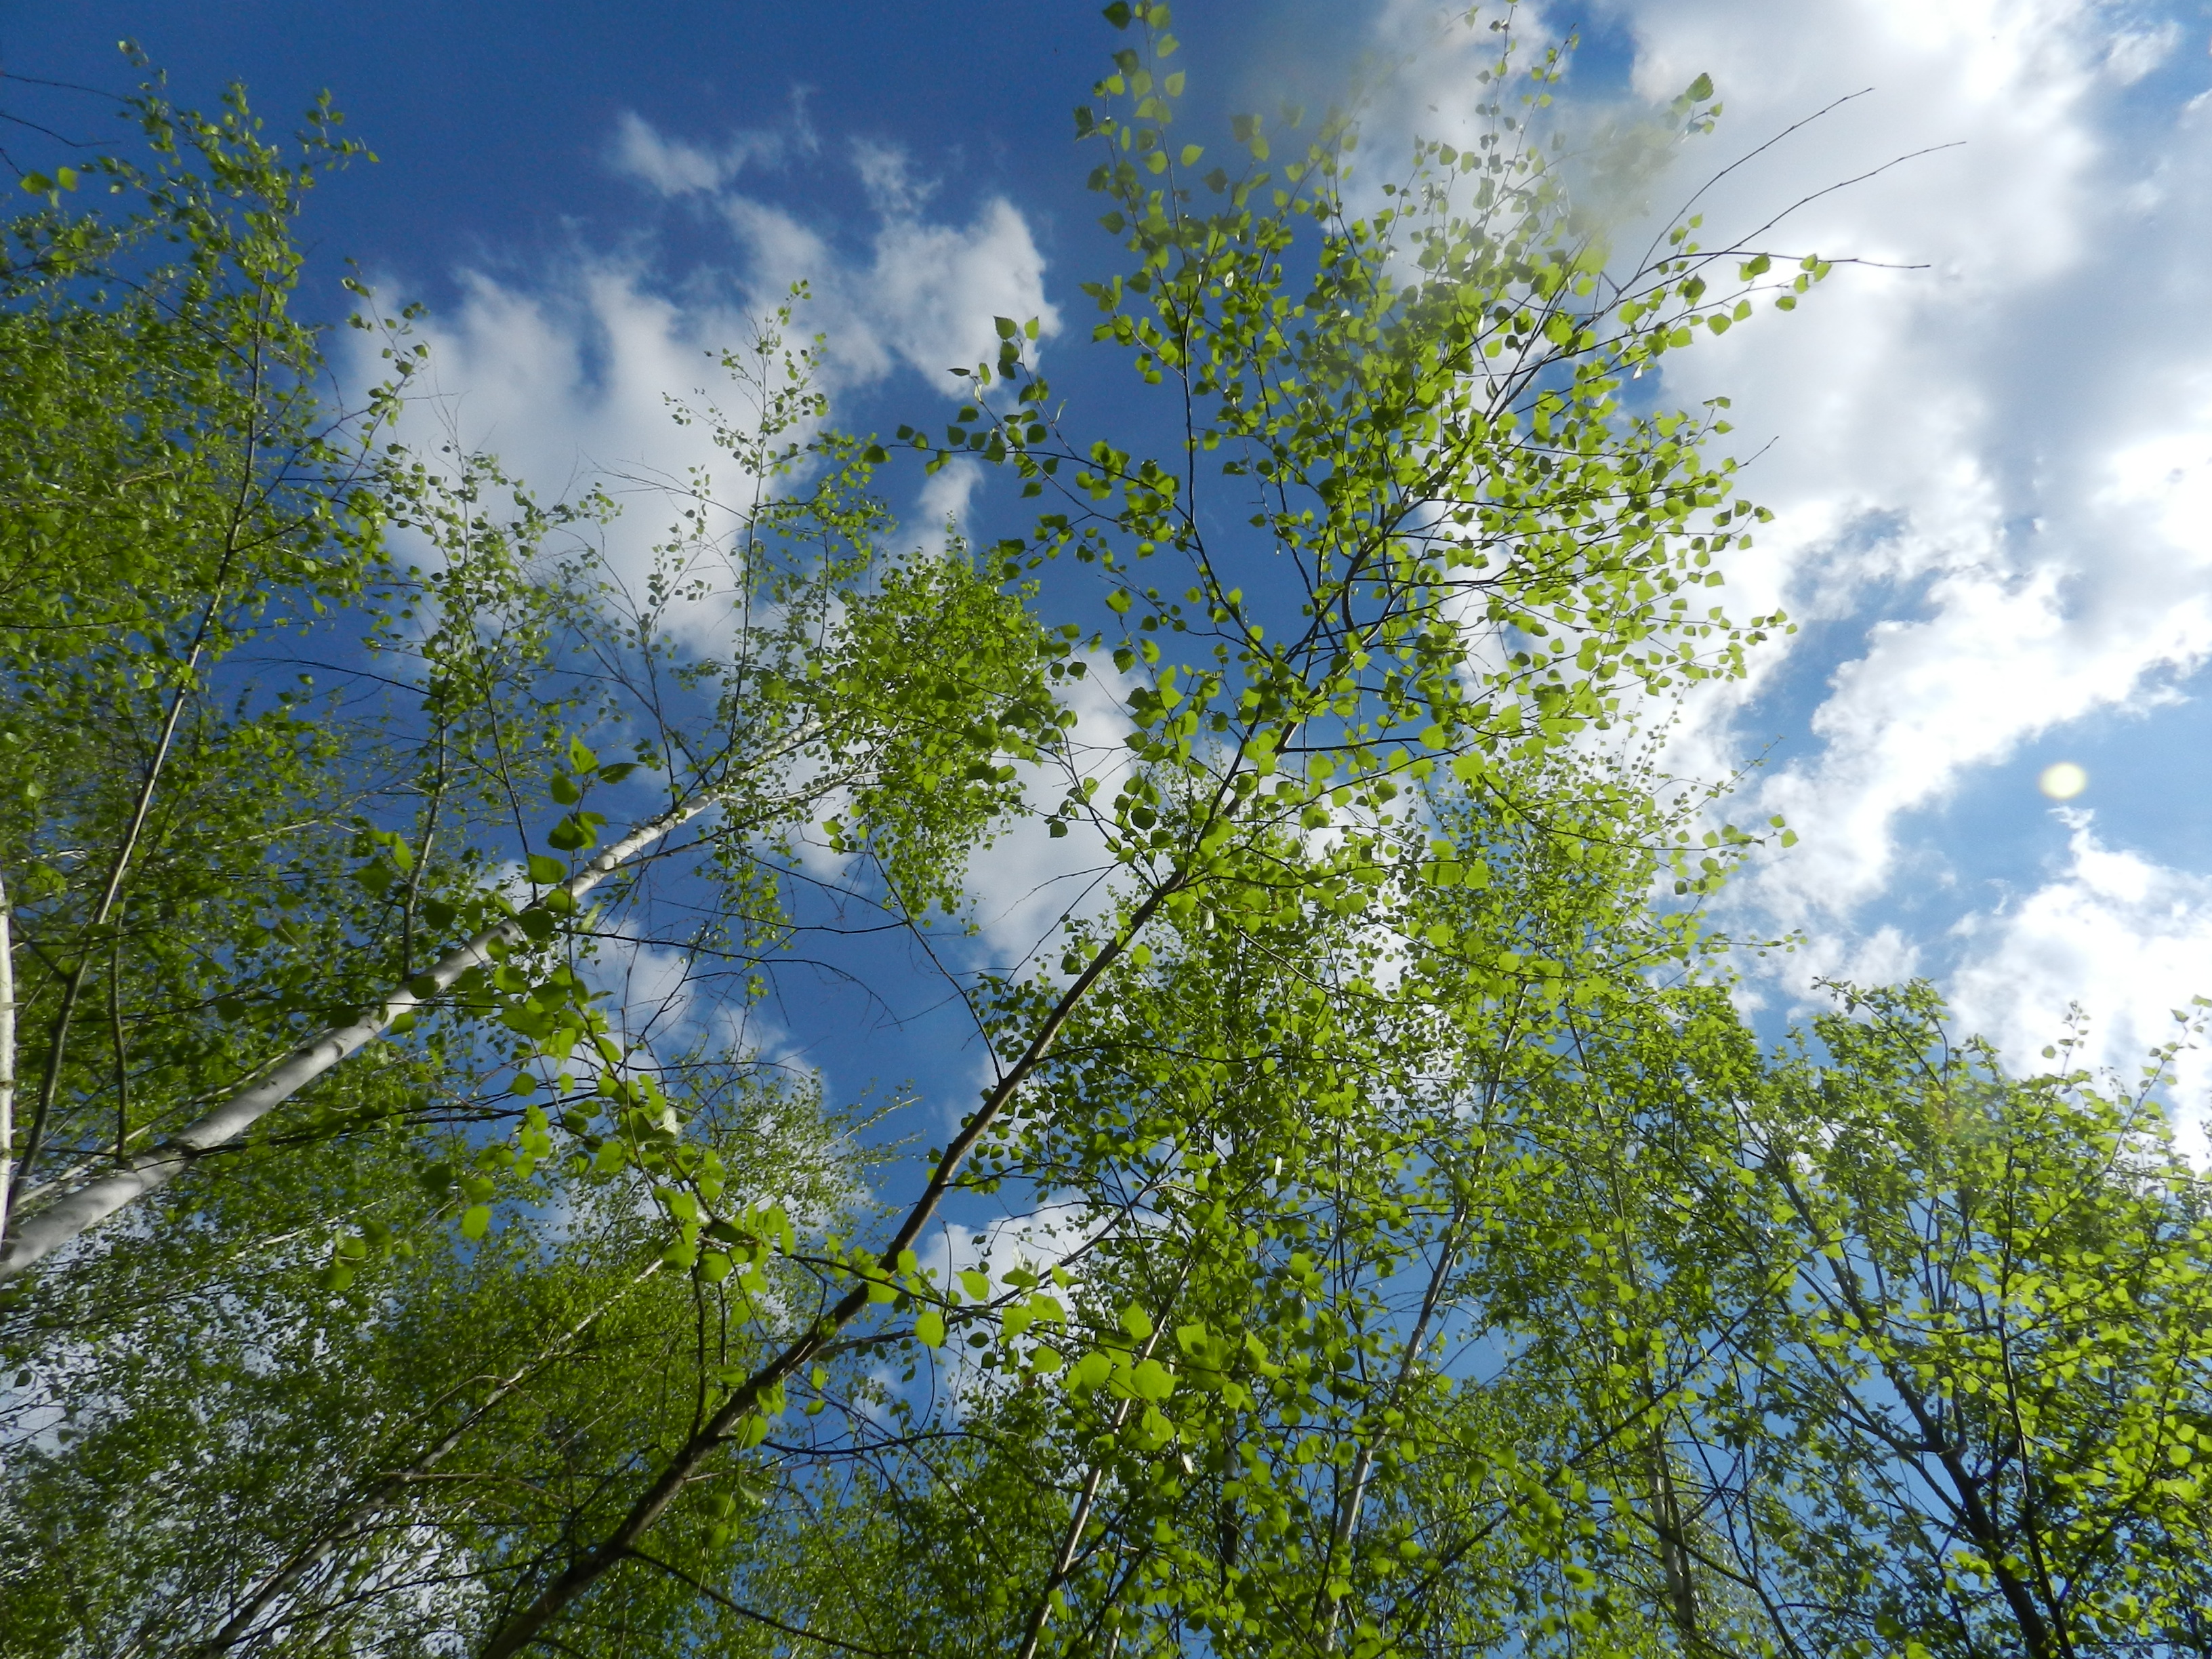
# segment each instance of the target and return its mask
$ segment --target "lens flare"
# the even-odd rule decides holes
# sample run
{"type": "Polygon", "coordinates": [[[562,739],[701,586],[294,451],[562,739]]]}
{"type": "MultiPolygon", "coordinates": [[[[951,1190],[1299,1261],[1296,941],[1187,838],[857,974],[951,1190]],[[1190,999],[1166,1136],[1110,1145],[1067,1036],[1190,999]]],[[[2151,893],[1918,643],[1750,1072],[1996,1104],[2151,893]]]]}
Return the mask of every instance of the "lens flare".
{"type": "Polygon", "coordinates": [[[2088,775],[2083,768],[2073,762],[2061,762],[2046,768],[2039,776],[2038,786],[2042,793],[2054,800],[2069,800],[2081,793],[2087,785],[2088,775]]]}

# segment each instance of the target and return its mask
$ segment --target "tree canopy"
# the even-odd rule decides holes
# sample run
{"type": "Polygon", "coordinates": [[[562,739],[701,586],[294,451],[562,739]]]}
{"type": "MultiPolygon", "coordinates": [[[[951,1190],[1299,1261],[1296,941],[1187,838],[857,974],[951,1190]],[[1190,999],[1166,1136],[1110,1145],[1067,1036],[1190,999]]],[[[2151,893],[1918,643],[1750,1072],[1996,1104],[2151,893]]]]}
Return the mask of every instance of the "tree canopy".
{"type": "MultiPolygon", "coordinates": [[[[13,1654],[1328,1654],[2158,1655],[2212,1652],[2202,1466],[2212,1422],[2212,1214],[2160,1107],[2181,1036],[2135,1079],[2010,1073],[1922,986],[1856,990],[1778,1048],[1749,1029],[1705,901],[1786,827],[1726,823],[1727,792],[1667,774],[1664,716],[1685,687],[1734,675],[1786,617],[1731,614],[1720,574],[1765,519],[1725,458],[1726,402],[1674,410],[1652,369],[1825,277],[1817,253],[1701,242],[1692,217],[1634,263],[1611,248],[1540,117],[1563,64],[1500,32],[1475,145],[1425,142],[1354,184],[1357,116],[1239,118],[1225,145],[1181,142],[1168,7],[1116,3],[1123,46],[1075,120],[1125,266],[1084,291],[1164,425],[1116,442],[1055,398],[1015,317],[950,424],[880,439],[837,430],[793,307],[724,356],[732,409],[690,404],[727,459],[678,492],[641,583],[600,551],[606,495],[545,505],[489,456],[404,443],[417,343],[353,283],[389,379],[349,404],[295,306],[305,194],[361,152],[319,105],[292,150],[264,140],[240,93],[209,118],[141,93],[137,156],[31,179],[0,270],[0,1651],[13,1654]],[[757,1024],[821,937],[852,962],[937,975],[987,1066],[972,1099],[835,1098],[757,1024]],[[1079,879],[1042,949],[1009,961],[973,925],[994,843],[1042,827],[1079,879]],[[1035,511],[1023,534],[938,546],[894,523],[884,480],[969,457],[1035,511]]],[[[1720,114],[1702,75],[1657,119],[1687,137],[1720,114]]]]}

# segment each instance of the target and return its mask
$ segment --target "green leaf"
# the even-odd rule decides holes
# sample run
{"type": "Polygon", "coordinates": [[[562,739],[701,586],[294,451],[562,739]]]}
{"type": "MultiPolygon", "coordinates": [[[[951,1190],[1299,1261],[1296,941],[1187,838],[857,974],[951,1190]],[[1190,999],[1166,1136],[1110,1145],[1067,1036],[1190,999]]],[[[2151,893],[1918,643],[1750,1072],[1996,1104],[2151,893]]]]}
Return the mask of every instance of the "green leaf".
{"type": "Polygon", "coordinates": [[[1069,1386],[1079,1395],[1092,1391],[1103,1383],[1113,1372],[1113,1362],[1109,1355],[1103,1352],[1094,1350],[1085,1354],[1069,1369],[1069,1386]]]}
{"type": "MultiPolygon", "coordinates": [[[[943,449],[904,429],[939,469],[1013,465],[1040,503],[1002,538],[919,553],[870,493],[887,450],[844,433],[806,382],[842,343],[784,338],[781,318],[724,361],[738,384],[682,417],[754,492],[682,488],[642,591],[600,553],[599,511],[535,507],[524,483],[460,453],[416,465],[313,396],[330,379],[311,329],[289,321],[322,275],[288,238],[308,178],[233,105],[209,121],[149,110],[156,148],[94,216],[28,207],[0,314],[0,801],[20,854],[3,902],[48,952],[15,954],[25,1006],[88,975],[45,1170],[193,1121],[394,984],[418,983],[448,929],[509,917],[506,872],[556,890],[608,820],[584,810],[633,769],[596,764],[572,728],[641,734],[643,856],[594,890],[605,916],[569,939],[549,896],[498,931],[419,1037],[367,1044],[232,1146],[240,1182],[187,1182],[21,1292],[82,1304],[40,1377],[125,1376],[82,1449],[44,1448],[8,1485],[53,1536],[108,1541],[10,1564],[18,1602],[58,1651],[159,1636],[176,1585],[225,1582],[239,1539],[296,1531],[301,1495],[356,1492],[362,1448],[327,1432],[390,1406],[392,1467],[437,1442],[407,1402],[482,1406],[485,1378],[523,1376],[515,1401],[473,1416],[465,1455],[410,1507],[441,1537],[493,1539],[508,1565],[502,1607],[576,1589],[572,1632],[630,1621],[646,1645],[729,1613],[696,1585],[756,1592],[806,1629],[916,1639],[1025,1618],[1058,1557],[1071,1479],[1103,1472],[1048,1640],[1130,1653],[1325,1646],[1354,1659],[1516,1632],[1518,1646],[1667,1646],[1651,1540],[1668,1459],[1717,1491],[1737,1577],[1703,1598],[1725,1644],[1778,1653],[2018,1647],[2002,1596],[1959,1589],[1940,1459],[1905,1458],[1861,1427],[1923,1367],[1949,1367],[1936,1416],[2106,1550],[2057,1560],[2051,1580],[2113,1626],[2186,1607],[2204,1551],[2157,1413],[2185,1417],[2202,1336],[2201,1186],[2167,1204],[2156,1139],[2132,1140],[2049,1080],[2014,1088],[1961,1030],[1903,1005],[1848,1013],[1778,1055],[1736,1018],[1729,988],[1741,966],[1694,908],[1744,841],[1638,757],[1633,711],[1743,670],[1745,651],[1787,624],[1696,604],[1723,542],[1741,532],[1716,401],[1674,411],[1655,362],[1711,296],[1693,226],[1642,266],[1607,251],[1525,123],[1564,59],[1508,63],[1501,38],[1465,146],[1359,163],[1407,193],[1347,189],[1358,138],[1335,118],[1218,195],[1172,191],[1164,3],[1102,82],[1133,105],[1079,117],[1119,247],[1086,289],[1135,399],[1069,456],[1017,343],[1038,320],[997,324],[943,449]],[[848,925],[833,964],[895,994],[910,950],[986,921],[1017,823],[1104,833],[1044,962],[962,980],[966,1029],[903,1027],[915,1072],[1030,1057],[970,1101],[960,1218],[992,1193],[1118,1218],[1052,1273],[959,1275],[956,1321],[915,1260],[950,1165],[865,1112],[836,1111],[755,1016],[771,1009],[836,1029],[809,989],[812,929],[848,925]],[[829,1397],[879,1418],[860,1485],[846,1481],[840,1440],[776,1436],[782,1388],[695,1437],[687,1423],[797,1339],[802,1410],[829,1397]],[[306,657],[398,647],[422,705],[358,719],[271,676],[280,620],[306,657]],[[110,923],[63,951],[147,798],[143,750],[205,617],[208,686],[195,700],[110,923]],[[596,941],[660,939],[678,949],[691,1012],[650,1046],[596,941]],[[592,1583],[630,1559],[612,1526],[631,1492],[678,1495],[634,1545],[684,1572],[592,1583]],[[1091,564],[1115,622],[1062,631],[1051,606],[1074,591],[1048,562],[1091,564]],[[960,1323],[962,1398],[948,1413],[908,1385],[960,1323]],[[720,644],[661,627],[666,607],[733,601],[720,644]],[[1352,1476],[1370,1483],[1337,1560],[1317,1509],[1352,1476]],[[436,898],[365,902],[353,866],[397,894],[410,848],[436,898]],[[334,1318],[332,1263],[374,1261],[376,1285],[334,1318]],[[818,839],[866,893],[806,888],[818,839]],[[1095,720],[1129,716],[1126,764],[1090,753],[1095,720]],[[1451,1329],[1415,1330],[1422,1284],[1448,1287],[1451,1329]],[[530,1197],[497,1249],[471,1248],[501,1199],[530,1197]],[[647,814],[693,809],[705,833],[653,836],[647,814]],[[1846,1309],[1838,1269],[1862,1265],[1872,1317],[1846,1309]],[[1030,800],[1024,768],[1068,773],[1066,793],[1030,800]],[[1849,1365],[1891,1342],[1856,1407],[1849,1365]],[[348,1236],[310,1261],[266,1242],[348,1236]],[[1964,1273],[1923,1304],[1886,1289],[1964,1273]]],[[[415,1528],[352,1527],[333,1630],[411,1630],[415,1528]]],[[[2165,1638],[2100,1626],[2087,1641],[2136,1648],[2165,1638]]]]}
{"type": "Polygon", "coordinates": [[[1132,1370],[1129,1380],[1131,1389],[1136,1397],[1155,1402],[1167,1400],[1175,1391],[1175,1377],[1158,1361],[1148,1358],[1137,1364],[1132,1370]]]}

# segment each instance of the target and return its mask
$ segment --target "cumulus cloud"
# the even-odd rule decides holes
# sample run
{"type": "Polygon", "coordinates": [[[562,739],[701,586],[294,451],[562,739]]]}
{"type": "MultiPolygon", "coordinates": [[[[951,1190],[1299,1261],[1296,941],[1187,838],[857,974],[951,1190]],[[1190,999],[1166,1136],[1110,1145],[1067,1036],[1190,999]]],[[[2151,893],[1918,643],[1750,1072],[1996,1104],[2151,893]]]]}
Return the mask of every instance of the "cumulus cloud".
{"type": "MultiPolygon", "coordinates": [[[[1780,8],[1749,0],[1610,0],[1600,11],[1632,48],[1631,88],[1650,107],[1710,72],[1727,107],[1717,137],[1653,152],[1639,189],[1666,215],[1727,163],[1839,98],[1840,107],[1733,173],[1698,204],[1713,246],[1802,201],[1762,243],[1778,253],[1855,257],[1790,318],[1767,316],[1668,360],[1660,395],[1686,404],[1729,395],[1737,453],[1761,451],[1744,489],[1778,514],[1755,551],[1733,560],[1726,599],[1739,615],[1784,606],[1804,629],[1759,653],[1748,681],[1691,698],[1673,761],[1698,775],[1726,775],[1773,744],[1771,759],[1730,815],[1786,814],[1803,844],[1743,883],[1733,898],[1743,926],[1803,928],[1790,989],[1817,972],[1875,979],[1954,965],[1962,1006],[2038,1050],[2069,1000],[2100,1011],[2115,1054],[2153,1042],[2167,1008],[2203,986],[2185,983],[2202,874],[2155,872],[2134,897],[2083,829],[2067,877],[2008,907],[1978,914],[1977,848],[1948,837],[1938,809],[2032,742],[2095,714],[2147,712],[2185,696],[2212,652],[2212,338],[2202,328],[2212,234],[2212,98],[2173,7],[2090,0],[1839,0],[1780,8]],[[1899,913],[1894,898],[1906,878],[1949,892],[1942,915],[1899,913]],[[1910,155],[1863,184],[1820,193],[1910,155]]],[[[1469,127],[1476,55],[1488,45],[1437,46],[1425,9],[1395,0],[1376,9],[1381,36],[1411,56],[1406,85],[1381,113],[1450,138],[1469,127]]],[[[1565,100],[1587,125],[1620,112],[1570,77],[1565,100]]]]}
{"type": "MultiPolygon", "coordinates": [[[[1065,918],[1085,919],[1101,915],[1110,898],[1109,878],[1116,867],[1096,825],[1078,814],[1064,837],[1051,837],[1042,818],[1021,819],[971,860],[968,879],[976,896],[977,924],[992,954],[1003,963],[1023,963],[1049,947],[1065,918]]],[[[1021,780],[1029,806],[1042,814],[1057,806],[1074,777],[1096,779],[1098,800],[1110,800],[1133,757],[1126,742],[1132,729],[1126,705],[1136,682],[1115,671],[1109,661],[1086,653],[1087,675],[1061,696],[1078,720],[1066,733],[1066,765],[1022,765],[1021,780]]]]}
{"type": "Polygon", "coordinates": [[[993,319],[1039,319],[1041,334],[1049,337],[1060,330],[1059,312],[1042,297],[1042,263],[1023,216],[1004,199],[993,199],[967,228],[931,225],[910,219],[891,220],[877,238],[871,284],[886,340],[905,362],[943,386],[948,368],[970,367],[995,356],[998,339],[993,319]]]}
{"type": "Polygon", "coordinates": [[[916,544],[927,552],[943,554],[953,538],[964,534],[970,501],[984,477],[980,463],[965,457],[956,459],[925,482],[917,497],[916,544]]]}
{"type": "Polygon", "coordinates": [[[884,217],[876,229],[866,264],[840,258],[823,234],[780,206],[733,195],[721,205],[736,240],[745,251],[755,288],[772,295],[805,281],[811,293],[809,323],[826,333],[830,365],[845,385],[873,382],[903,364],[945,396],[964,396],[964,386],[951,372],[994,358],[999,343],[994,319],[1038,319],[1041,340],[1058,335],[1060,316],[1044,294],[1044,262],[1021,212],[1000,198],[988,200],[966,226],[948,225],[898,214],[884,217]]]}
{"type": "Polygon", "coordinates": [[[887,218],[911,218],[938,189],[937,181],[915,179],[912,159],[903,148],[857,137],[850,146],[854,169],[876,210],[887,218]]]}
{"type": "MultiPolygon", "coordinates": [[[[916,177],[910,157],[882,145],[855,144],[849,159],[877,212],[865,249],[854,252],[821,225],[734,188],[744,168],[820,148],[802,118],[787,131],[738,134],[712,146],[667,137],[633,112],[618,120],[610,153],[615,166],[658,195],[699,197],[727,233],[726,249],[673,281],[657,267],[652,245],[580,250],[558,268],[524,275],[461,272],[461,301],[421,330],[433,349],[424,397],[402,434],[426,452],[445,444],[495,453],[544,499],[571,497],[596,483],[625,507],[605,545],[613,574],[638,592],[679,506],[702,490],[722,501],[749,498],[752,481],[714,443],[712,422],[673,421],[669,397],[716,401],[742,422],[749,396],[712,359],[750,343],[760,322],[803,283],[809,291],[788,329],[795,345],[819,332],[828,337],[818,380],[834,399],[911,368],[940,396],[963,396],[964,386],[946,371],[995,355],[995,316],[1038,319],[1042,339],[1058,332],[1059,314],[1044,295],[1044,261],[1021,211],[1001,198],[987,198],[963,224],[926,216],[935,186],[916,177]]],[[[946,512],[963,512],[974,473],[940,475],[922,502],[919,540],[941,542],[946,512]]],[[[675,621],[703,638],[716,627],[720,613],[694,606],[675,621]]],[[[356,364],[361,379],[374,378],[376,364],[356,364]]]]}
{"type": "Polygon", "coordinates": [[[1096,1241],[1109,1227],[1090,1207],[1071,1200],[1048,1200],[1026,1212],[995,1216],[978,1229],[949,1223],[939,1226],[917,1254],[919,1266],[944,1283],[960,1272],[982,1271],[997,1284],[1009,1269],[1018,1267],[1035,1272],[1048,1271],[1096,1241]]]}
{"type": "Polygon", "coordinates": [[[1782,16],[1729,1],[1626,8],[1638,45],[1637,83],[1657,95],[1703,69],[1715,73],[1738,130],[1757,137],[1858,82],[1878,90],[1838,112],[1820,143],[1779,153],[1711,216],[1747,217],[1757,197],[1783,204],[1887,155],[1958,140],[1961,145],[1819,202],[1784,228],[1791,246],[1928,268],[1843,273],[1796,318],[1702,346],[1669,369],[1670,390],[1698,398],[1728,390],[1748,440],[1782,439],[1751,475],[1751,487],[1782,514],[1767,546],[1731,572],[1747,610],[1771,596],[1847,641],[1810,726],[1813,738],[1777,770],[1760,804],[1791,812],[1808,851],[1767,878],[1765,898],[1796,918],[1844,915],[1885,890],[1914,811],[1946,797],[1972,769],[2008,758],[2022,742],[2093,712],[2154,699],[2212,653],[2212,541],[2198,508],[2212,444],[2212,349],[2175,335],[2143,289],[2197,289],[2208,143],[2202,104],[2173,112],[2148,159],[2113,134],[2114,55],[2148,68],[2147,46],[2104,9],[2064,0],[1921,8],[1866,0],[1782,16]],[[1886,532],[1855,542],[1850,529],[1873,520],[1886,532]]]}
{"type": "Polygon", "coordinates": [[[570,495],[612,471],[680,483],[694,465],[711,465],[717,453],[709,434],[697,428],[679,428],[670,417],[667,392],[702,384],[711,345],[736,343],[751,331],[751,319],[741,303],[684,306],[647,289],[639,270],[625,261],[605,259],[588,263],[558,285],[530,288],[476,272],[463,273],[460,304],[421,326],[431,349],[428,403],[417,414],[418,428],[444,428],[468,447],[491,451],[549,497],[570,495]]]}
{"type": "Polygon", "coordinates": [[[726,186],[750,158],[783,155],[788,141],[779,134],[740,134],[716,149],[665,137],[632,112],[619,122],[615,151],[622,168],[660,194],[709,193],[732,240],[728,263],[697,270],[680,289],[647,282],[647,259],[611,252],[585,255],[578,277],[560,271],[537,283],[468,274],[466,303],[436,337],[448,380],[537,450],[562,444],[607,458],[664,438],[658,392],[696,383],[700,343],[742,344],[750,319],[775,307],[798,283],[811,290],[799,327],[828,335],[830,390],[851,390],[879,380],[902,362],[945,396],[963,392],[947,371],[996,356],[995,317],[1038,320],[1041,340],[1058,334],[1060,314],[1044,295],[1045,262],[1022,212],[1001,197],[986,198],[964,225],[929,220],[923,211],[938,190],[900,149],[861,141],[852,145],[852,164],[878,216],[865,255],[853,257],[823,224],[726,186]],[[653,387],[653,421],[637,424],[634,386],[653,387]],[[691,360],[678,368],[667,360],[670,343],[691,360]],[[503,396],[493,388],[526,388],[527,399],[503,396]]]}
{"type": "Polygon", "coordinates": [[[633,110],[620,115],[606,155],[610,167],[662,196],[671,198],[717,191],[750,167],[781,165],[794,155],[810,155],[819,149],[819,139],[806,119],[803,99],[795,98],[792,120],[786,128],[739,131],[712,146],[667,137],[633,110]]]}
{"type": "MultiPolygon", "coordinates": [[[[2040,1050],[2063,1036],[2069,1010],[2077,1006],[2088,1022],[2080,1063],[2113,1070],[2132,1083],[2146,1054],[2177,1036],[2176,1013],[2189,1012],[2193,997],[2212,994],[2212,878],[2169,868],[2101,841],[2090,812],[2059,810],[2071,828],[2069,866],[2058,877],[1993,912],[1968,917],[1958,929],[1966,956],[1952,981],[1954,1003],[1964,1025],[1989,1036],[2024,1070],[2041,1067],[2040,1050]]],[[[2182,1055],[2175,1094],[2181,1148],[2202,1168],[2211,1163],[2212,1066],[2200,1050],[2182,1055]]]]}

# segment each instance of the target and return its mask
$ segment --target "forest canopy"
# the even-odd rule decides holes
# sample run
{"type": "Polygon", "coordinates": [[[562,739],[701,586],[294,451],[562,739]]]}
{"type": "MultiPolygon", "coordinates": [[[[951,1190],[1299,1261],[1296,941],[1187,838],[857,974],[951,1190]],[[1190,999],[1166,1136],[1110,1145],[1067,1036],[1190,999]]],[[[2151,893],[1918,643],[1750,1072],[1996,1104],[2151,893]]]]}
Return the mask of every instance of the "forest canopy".
{"type": "MultiPolygon", "coordinates": [[[[1563,63],[1498,30],[1480,142],[1361,161],[1356,111],[1183,138],[1167,6],[1109,6],[1118,50],[1075,125],[1124,264],[1083,289],[1154,423],[1100,434],[1038,372],[1036,319],[1005,317],[952,421],[879,437],[838,429],[797,298],[720,356],[727,406],[684,403],[727,460],[671,492],[647,579],[607,560],[608,495],[545,502],[489,454],[410,447],[416,320],[349,279],[386,379],[349,395],[301,304],[303,201],[361,153],[325,103],[289,146],[268,140],[237,91],[209,116],[141,91],[133,150],[23,185],[0,289],[0,1654],[96,1654],[1430,1655],[2059,1656],[2212,1654],[2212,1194],[2173,1150],[2163,1100],[2184,1032],[2128,1080],[2077,1066],[2068,1033],[2021,1076],[1920,985],[1832,988],[1832,1009],[1777,1044],[1753,1031],[1710,897],[1790,830],[1729,823],[1728,789],[1668,772],[1665,720],[1686,687],[1732,677],[1788,618],[1732,612],[1719,571],[1767,520],[1729,458],[1727,404],[1668,404],[1669,356],[1797,304],[1832,269],[1814,251],[1705,242],[1686,217],[1632,265],[1582,208],[1542,112],[1563,63]],[[834,941],[854,972],[933,975],[985,1071],[972,1097],[838,1097],[776,1051],[761,1017],[834,941]],[[1066,903],[1037,951],[1010,964],[975,943],[992,848],[1037,828],[1067,854],[1066,903]],[[898,525],[889,483],[967,460],[994,469],[1029,514],[1022,534],[971,543],[898,525]]],[[[1653,118],[1693,141],[1721,114],[1703,75],[1653,118]]]]}

